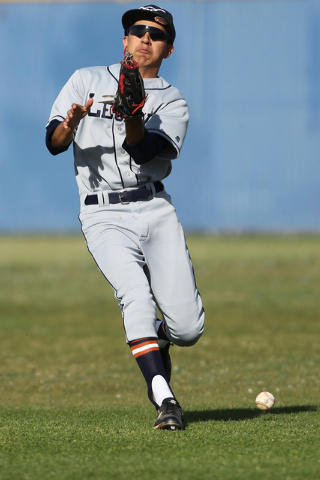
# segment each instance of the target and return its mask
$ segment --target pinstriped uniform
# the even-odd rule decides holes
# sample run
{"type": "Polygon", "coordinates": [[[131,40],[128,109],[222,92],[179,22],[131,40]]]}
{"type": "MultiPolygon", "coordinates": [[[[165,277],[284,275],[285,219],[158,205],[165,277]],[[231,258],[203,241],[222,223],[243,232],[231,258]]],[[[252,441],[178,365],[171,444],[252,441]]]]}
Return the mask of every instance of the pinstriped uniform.
{"type": "Polygon", "coordinates": [[[80,195],[102,191],[111,191],[137,187],[138,185],[163,179],[170,174],[172,167],[171,160],[178,157],[186,134],[189,117],[188,108],[185,100],[177,89],[173,87],[160,77],[144,79],[145,90],[148,95],[143,111],[145,127],[148,131],[158,133],[168,140],[168,147],[161,153],[161,157],[157,157],[142,165],[137,165],[122,146],[126,134],[124,120],[116,117],[110,113],[110,105],[98,103],[106,99],[103,95],[113,95],[117,92],[120,64],[109,67],[94,67],[77,70],[63,88],[53,106],[50,116],[49,122],[56,119],[63,120],[72,103],[84,105],[90,97],[94,99],[90,112],[81,122],[76,132],[73,144],[74,150],[76,176],[80,195]]]}
{"type": "Polygon", "coordinates": [[[79,217],[88,248],[99,268],[115,291],[122,313],[127,342],[144,338],[157,338],[156,321],[158,307],[166,324],[166,330],[169,340],[178,345],[185,346],[194,344],[203,333],[204,315],[200,294],[197,289],[192,265],[183,232],[170,197],[165,190],[156,193],[152,182],[161,181],[170,174],[173,160],[178,157],[186,134],[189,116],[187,104],[180,92],[160,77],[144,80],[145,90],[148,95],[143,111],[145,128],[151,132],[159,134],[168,140],[166,148],[156,158],[138,166],[123,147],[126,133],[124,120],[116,118],[110,111],[110,105],[101,103],[105,95],[113,95],[117,92],[120,64],[109,67],[93,67],[76,71],[63,88],[53,106],[49,121],[63,119],[73,102],[84,106],[90,97],[94,99],[90,112],[80,123],[75,133],[73,145],[76,177],[79,189],[81,209],[79,217]],[[108,192],[135,189],[139,186],[148,186],[154,194],[149,200],[133,202],[128,204],[108,204],[108,192]],[[98,205],[85,205],[85,199],[88,194],[97,194],[98,205]]]}

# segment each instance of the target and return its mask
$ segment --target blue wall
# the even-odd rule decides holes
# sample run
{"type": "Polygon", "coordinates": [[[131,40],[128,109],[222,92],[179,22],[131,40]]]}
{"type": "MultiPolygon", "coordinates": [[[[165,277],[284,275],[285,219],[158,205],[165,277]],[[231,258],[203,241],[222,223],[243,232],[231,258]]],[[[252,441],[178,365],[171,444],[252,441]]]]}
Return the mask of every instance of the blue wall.
{"type": "MultiPolygon", "coordinates": [[[[165,184],[173,199],[183,225],[186,229],[218,230],[320,230],[320,0],[279,1],[205,2],[165,2],[161,4],[173,13],[177,31],[174,55],[163,63],[161,75],[181,90],[189,103],[191,118],[187,138],[180,157],[165,184]]],[[[0,231],[78,230],[78,197],[71,151],[54,158],[46,150],[44,142],[45,128],[52,104],[62,86],[75,69],[86,66],[117,63],[122,57],[122,37],[121,16],[127,9],[142,5],[133,3],[0,4],[0,167],[0,231]]]]}

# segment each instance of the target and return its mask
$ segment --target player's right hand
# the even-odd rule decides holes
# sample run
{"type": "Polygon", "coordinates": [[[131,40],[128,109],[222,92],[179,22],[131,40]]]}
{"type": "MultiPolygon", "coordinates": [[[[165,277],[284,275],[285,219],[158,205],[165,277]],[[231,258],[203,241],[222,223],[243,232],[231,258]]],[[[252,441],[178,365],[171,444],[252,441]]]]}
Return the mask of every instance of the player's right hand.
{"type": "Polygon", "coordinates": [[[88,114],[93,103],[93,98],[90,98],[86,104],[86,105],[82,106],[78,104],[72,104],[71,109],[68,110],[67,115],[63,123],[64,128],[66,129],[70,128],[73,129],[77,127],[82,119],[88,114]]]}

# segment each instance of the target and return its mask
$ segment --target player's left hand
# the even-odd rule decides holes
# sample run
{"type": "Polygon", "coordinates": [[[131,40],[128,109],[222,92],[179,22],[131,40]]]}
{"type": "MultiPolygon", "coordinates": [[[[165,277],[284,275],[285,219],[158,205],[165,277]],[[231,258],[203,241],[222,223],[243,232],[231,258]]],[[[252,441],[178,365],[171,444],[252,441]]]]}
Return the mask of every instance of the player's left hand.
{"type": "Polygon", "coordinates": [[[78,104],[72,104],[71,109],[68,110],[67,115],[63,123],[64,128],[67,129],[69,128],[74,129],[78,126],[81,120],[88,114],[93,103],[93,98],[90,98],[86,104],[86,105],[82,106],[78,104]]]}
{"type": "Polygon", "coordinates": [[[124,118],[135,118],[140,116],[147,97],[145,93],[143,80],[140,73],[138,63],[133,60],[133,56],[129,51],[121,62],[119,82],[118,88],[114,103],[113,109],[117,116],[124,118]]]}

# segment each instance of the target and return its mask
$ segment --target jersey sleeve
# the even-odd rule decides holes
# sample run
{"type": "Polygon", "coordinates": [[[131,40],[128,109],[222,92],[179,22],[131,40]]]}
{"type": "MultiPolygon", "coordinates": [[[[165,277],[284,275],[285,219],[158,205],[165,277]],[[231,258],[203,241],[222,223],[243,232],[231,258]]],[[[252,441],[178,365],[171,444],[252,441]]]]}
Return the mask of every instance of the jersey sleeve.
{"type": "Polygon", "coordinates": [[[58,125],[63,122],[56,119],[55,119],[50,122],[46,128],[46,137],[45,142],[47,147],[49,151],[52,155],[57,155],[66,151],[67,151],[70,145],[58,147],[52,145],[52,136],[54,132],[58,125]]]}
{"type": "Polygon", "coordinates": [[[146,122],[145,127],[150,133],[156,133],[164,137],[167,141],[165,148],[158,155],[158,157],[168,160],[173,160],[178,158],[186,135],[189,119],[189,112],[187,104],[185,100],[180,94],[178,97],[160,105],[151,116],[150,115],[146,122]]]}
{"type": "Polygon", "coordinates": [[[47,126],[54,120],[63,121],[66,116],[68,111],[73,103],[76,103],[82,105],[84,100],[84,86],[78,69],[70,78],[64,86],[58,96],[54,103],[52,108],[47,126]]]}

